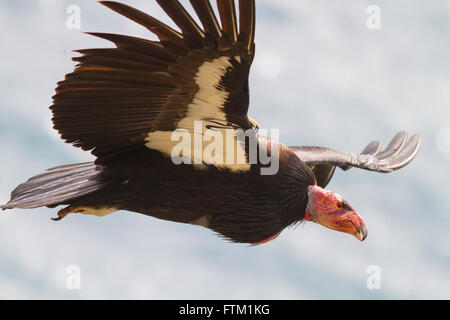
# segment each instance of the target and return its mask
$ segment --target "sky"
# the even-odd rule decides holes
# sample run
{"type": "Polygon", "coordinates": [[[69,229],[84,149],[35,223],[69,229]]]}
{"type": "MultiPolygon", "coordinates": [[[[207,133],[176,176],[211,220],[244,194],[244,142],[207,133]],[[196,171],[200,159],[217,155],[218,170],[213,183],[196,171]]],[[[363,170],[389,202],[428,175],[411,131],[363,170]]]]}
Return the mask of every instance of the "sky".
{"type": "MultiPolygon", "coordinates": [[[[251,74],[251,93],[250,116],[256,119],[262,128],[280,128],[280,141],[287,145],[312,145],[325,146],[348,152],[360,152],[369,141],[379,139],[384,145],[400,130],[421,134],[423,142],[419,155],[409,166],[395,173],[384,175],[354,169],[347,172],[337,171],[328,189],[339,192],[367,222],[369,237],[362,244],[350,235],[334,232],[309,222],[285,231],[274,241],[256,247],[228,243],[204,228],[157,220],[136,213],[121,211],[104,218],[72,215],[59,223],[50,220],[56,216],[56,209],[12,210],[0,214],[0,299],[450,299],[450,201],[448,187],[450,148],[450,18],[450,1],[389,0],[327,0],[257,0],[257,54],[251,74]],[[380,29],[367,28],[368,8],[374,5],[380,9],[380,29]]],[[[112,46],[106,42],[86,35],[82,31],[114,32],[154,39],[147,30],[91,0],[2,0],[0,4],[0,26],[3,48],[0,53],[0,203],[6,203],[13,187],[52,166],[93,160],[91,155],[64,143],[52,128],[49,108],[56,83],[74,68],[72,49],[112,46]],[[80,29],[67,27],[73,8],[80,8],[80,29]]],[[[122,0],[172,25],[153,0],[122,0]]]]}

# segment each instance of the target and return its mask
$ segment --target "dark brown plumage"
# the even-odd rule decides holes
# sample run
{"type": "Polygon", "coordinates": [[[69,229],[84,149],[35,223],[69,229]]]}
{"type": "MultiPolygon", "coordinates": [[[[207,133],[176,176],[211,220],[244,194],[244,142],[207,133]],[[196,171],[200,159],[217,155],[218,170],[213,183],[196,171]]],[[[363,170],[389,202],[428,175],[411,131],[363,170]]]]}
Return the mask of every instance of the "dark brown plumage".
{"type": "MultiPolygon", "coordinates": [[[[34,177],[14,190],[9,203],[0,208],[4,209],[67,206],[59,212],[60,219],[73,212],[103,216],[118,210],[128,210],[167,220],[204,226],[233,241],[256,244],[275,237],[285,228],[312,216],[310,195],[320,192],[310,187],[327,185],[337,167],[347,170],[351,167],[383,172],[396,170],[411,162],[419,149],[420,139],[416,134],[409,141],[405,132],[397,135],[385,151],[381,152],[379,143],[373,142],[358,156],[318,147],[288,147],[258,135],[254,129],[255,123],[248,118],[249,96],[249,73],[255,54],[255,25],[256,13],[254,0],[240,0],[238,7],[233,0],[217,0],[220,23],[208,0],[190,0],[202,26],[198,24],[177,0],[157,0],[159,4],[181,31],[175,30],[147,14],[121,3],[106,0],[100,3],[143,26],[156,35],[159,42],[123,35],[104,33],[89,33],[94,36],[113,42],[117,48],[75,50],[81,55],[72,59],[78,63],[74,71],[58,84],[52,107],[54,127],[65,141],[93,153],[97,158],[95,163],[78,164],[54,168],[41,175],[34,177]],[[245,163],[238,163],[233,152],[233,162],[221,163],[204,159],[196,164],[196,148],[184,150],[182,156],[193,153],[193,162],[181,165],[173,163],[170,157],[173,147],[171,139],[174,133],[186,132],[196,137],[195,123],[201,121],[202,125],[200,135],[204,138],[207,130],[224,134],[232,131],[233,150],[245,152],[245,163]],[[258,151],[277,158],[279,170],[271,175],[260,174],[267,165],[258,151]],[[247,130],[246,138],[239,138],[239,130],[247,130]]],[[[215,149],[214,156],[229,156],[231,149],[215,149]]],[[[363,240],[366,235],[357,234],[363,240]]]]}

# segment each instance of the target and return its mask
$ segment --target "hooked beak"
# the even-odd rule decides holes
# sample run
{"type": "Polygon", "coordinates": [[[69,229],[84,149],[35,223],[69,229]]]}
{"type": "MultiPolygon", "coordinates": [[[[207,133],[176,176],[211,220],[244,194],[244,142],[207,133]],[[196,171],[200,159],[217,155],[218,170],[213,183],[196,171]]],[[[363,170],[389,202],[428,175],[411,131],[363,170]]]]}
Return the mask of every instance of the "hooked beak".
{"type": "Polygon", "coordinates": [[[360,223],[360,225],[357,229],[355,226],[355,231],[354,235],[358,240],[363,241],[367,238],[368,232],[365,224],[364,223],[360,223]]]}
{"type": "Polygon", "coordinates": [[[354,210],[351,210],[339,216],[333,216],[323,217],[317,222],[329,228],[338,231],[346,233],[351,234],[356,237],[360,242],[364,241],[367,237],[368,233],[366,225],[364,221],[354,210]]]}
{"type": "Polygon", "coordinates": [[[360,241],[364,241],[367,237],[368,233],[366,225],[364,221],[354,210],[351,209],[346,212],[341,214],[335,214],[319,213],[313,217],[307,212],[306,220],[312,221],[319,224],[323,225],[325,227],[333,230],[350,234],[357,238],[360,241]]]}

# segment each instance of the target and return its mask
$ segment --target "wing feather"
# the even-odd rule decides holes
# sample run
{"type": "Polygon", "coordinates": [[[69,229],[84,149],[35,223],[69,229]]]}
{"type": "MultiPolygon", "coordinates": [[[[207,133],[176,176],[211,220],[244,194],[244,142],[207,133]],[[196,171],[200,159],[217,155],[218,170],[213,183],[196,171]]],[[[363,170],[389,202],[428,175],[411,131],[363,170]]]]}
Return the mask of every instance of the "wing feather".
{"type": "Polygon", "coordinates": [[[92,32],[85,32],[87,34],[110,41],[114,43],[118,48],[130,51],[139,53],[173,63],[175,62],[178,55],[174,54],[169,50],[166,49],[160,42],[152,41],[145,39],[124,35],[108,33],[92,32]]]}
{"type": "Polygon", "coordinates": [[[223,33],[224,33],[229,37],[232,42],[237,42],[238,38],[237,19],[236,14],[236,10],[234,0],[217,0],[217,4],[221,20],[223,33]]]}
{"type": "Polygon", "coordinates": [[[177,25],[182,31],[185,41],[191,41],[191,47],[201,48],[204,42],[205,34],[195,21],[184,8],[177,0],[156,0],[159,4],[168,15],[177,25]],[[189,36],[189,40],[185,39],[189,36]]]}
{"type": "Polygon", "coordinates": [[[417,156],[421,143],[420,135],[415,134],[408,139],[408,134],[405,132],[400,132],[394,137],[388,145],[385,150],[381,150],[379,142],[375,141],[371,143],[359,154],[346,153],[327,148],[317,147],[292,147],[291,149],[299,156],[302,161],[312,167],[320,165],[329,165],[347,170],[353,167],[373,171],[384,173],[388,173],[402,168],[411,162],[417,156]]]}
{"type": "Polygon", "coordinates": [[[183,35],[160,21],[149,15],[143,12],[132,7],[118,2],[112,1],[100,1],[99,3],[128,18],[143,26],[153,33],[157,35],[161,42],[166,42],[184,49],[184,50],[189,51],[184,42],[183,35]]]}
{"type": "Polygon", "coordinates": [[[256,15],[255,4],[255,0],[239,0],[240,23],[239,38],[242,42],[243,41],[248,51],[250,52],[254,50],[255,28],[256,15]]]}
{"type": "Polygon", "coordinates": [[[235,5],[233,1],[218,1],[223,31],[209,2],[205,0],[190,0],[205,30],[200,27],[177,0],[158,0],[159,4],[180,29],[181,33],[173,29],[149,15],[131,7],[114,1],[101,1],[102,4],[142,25],[155,34],[161,41],[153,41],[125,35],[98,32],[89,34],[115,43],[115,48],[108,48],[75,50],[80,56],[72,58],[77,63],[74,72],[68,74],[57,86],[52,108],[54,127],[65,141],[85,150],[91,150],[97,157],[96,164],[104,164],[115,159],[125,153],[144,148],[150,148],[166,154],[171,142],[167,140],[172,132],[179,129],[192,130],[194,122],[199,120],[226,127],[248,129],[252,127],[247,115],[249,101],[248,76],[253,57],[252,45],[254,34],[254,1],[240,5],[240,27],[243,33],[238,36],[235,5]],[[224,35],[230,36],[224,44],[224,35]]]}
{"type": "Polygon", "coordinates": [[[190,0],[192,6],[198,15],[206,33],[210,35],[215,41],[219,38],[222,38],[222,31],[219,24],[212,7],[208,0],[190,0]]]}

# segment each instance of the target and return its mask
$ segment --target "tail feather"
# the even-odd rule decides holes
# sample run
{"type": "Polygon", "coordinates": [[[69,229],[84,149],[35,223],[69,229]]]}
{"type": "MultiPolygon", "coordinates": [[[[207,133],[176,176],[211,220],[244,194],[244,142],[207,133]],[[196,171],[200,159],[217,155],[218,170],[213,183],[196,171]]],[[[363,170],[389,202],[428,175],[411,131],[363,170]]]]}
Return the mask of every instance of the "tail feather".
{"type": "Polygon", "coordinates": [[[103,170],[102,167],[96,165],[92,162],[62,166],[49,169],[44,173],[31,178],[26,182],[18,186],[11,194],[11,199],[6,205],[0,206],[3,210],[16,208],[29,209],[45,206],[54,206],[88,194],[103,188],[107,184],[98,179],[99,175],[103,170]]]}

